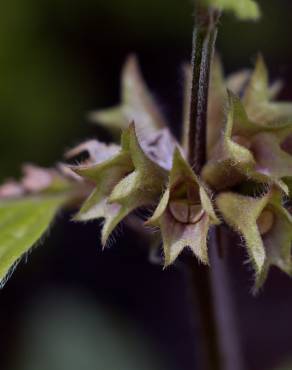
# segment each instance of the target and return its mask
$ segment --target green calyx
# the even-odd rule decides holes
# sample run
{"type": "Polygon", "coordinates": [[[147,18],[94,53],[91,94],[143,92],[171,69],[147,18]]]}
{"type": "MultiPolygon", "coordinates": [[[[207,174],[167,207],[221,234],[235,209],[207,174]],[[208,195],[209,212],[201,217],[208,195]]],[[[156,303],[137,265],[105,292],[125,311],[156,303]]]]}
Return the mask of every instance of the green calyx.
{"type": "Polygon", "coordinates": [[[211,186],[219,190],[233,186],[249,178],[257,182],[276,184],[287,194],[288,190],[282,180],[285,177],[289,178],[292,173],[292,159],[290,145],[290,139],[292,132],[292,122],[288,115],[290,103],[273,103],[268,100],[273,94],[274,90],[268,89],[267,77],[263,71],[263,62],[260,58],[244,94],[242,101],[229,91],[226,122],[219,139],[210,152],[208,161],[203,170],[203,179],[211,186]],[[274,115],[270,116],[270,120],[264,119],[260,112],[264,110],[263,106],[273,106],[274,115]],[[255,114],[251,114],[254,109],[259,113],[257,121],[251,120],[247,113],[248,111],[255,120],[255,114]],[[258,95],[262,98],[253,100],[263,103],[252,104],[251,96],[258,95]]]}
{"type": "MultiPolygon", "coordinates": [[[[196,173],[187,161],[188,134],[184,133],[181,148],[167,127],[166,122],[142,78],[135,57],[129,57],[122,74],[122,103],[113,109],[96,112],[93,117],[116,135],[121,134],[120,145],[102,143],[96,140],[91,140],[81,144],[66,153],[66,159],[78,158],[83,152],[87,152],[88,158],[76,166],[59,164],[56,169],[44,169],[30,165],[24,167],[24,175],[20,182],[10,181],[0,187],[0,282],[4,282],[8,273],[22,255],[34,245],[49,226],[55,215],[61,208],[83,203],[79,211],[74,217],[74,221],[86,221],[104,218],[101,236],[103,246],[107,245],[114,231],[123,220],[133,221],[133,212],[140,208],[154,211],[145,224],[160,230],[153,240],[156,249],[161,236],[163,246],[165,266],[172,265],[185,248],[189,248],[201,263],[208,264],[208,234],[211,227],[224,222],[241,236],[247,249],[247,254],[255,272],[255,292],[262,286],[271,267],[276,266],[287,274],[292,275],[291,249],[292,233],[292,219],[283,202],[283,194],[291,196],[292,182],[292,104],[288,102],[277,102],[276,97],[281,86],[279,82],[270,85],[266,66],[260,55],[253,71],[246,70],[224,78],[223,69],[219,58],[216,54],[211,69],[207,119],[207,160],[200,174],[196,173]],[[135,119],[135,124],[127,124],[135,119]]],[[[184,108],[183,126],[187,128],[190,112],[191,69],[185,65],[184,108]]],[[[209,0],[208,4],[226,11],[223,3],[209,0]]]]}
{"type": "Polygon", "coordinates": [[[122,71],[121,82],[121,103],[114,107],[100,110],[90,113],[89,117],[91,121],[106,128],[118,137],[122,130],[127,129],[129,122],[134,121],[138,126],[136,127],[144,130],[145,134],[151,134],[162,128],[167,127],[167,123],[151,94],[141,74],[137,59],[134,55],[130,55],[127,60],[122,71]]]}
{"type": "Polygon", "coordinates": [[[148,225],[156,226],[160,228],[162,237],[165,260],[165,266],[167,266],[175,261],[175,260],[185,247],[189,247],[200,261],[206,264],[208,263],[207,238],[209,227],[213,224],[218,224],[219,221],[214,211],[209,194],[205,188],[181,154],[178,148],[174,153],[172,169],[169,174],[169,180],[168,185],[153,215],[147,222],[148,225]]]}
{"type": "Polygon", "coordinates": [[[121,221],[130,213],[137,208],[150,205],[158,198],[165,183],[167,172],[147,156],[141,147],[137,137],[134,124],[131,124],[127,130],[123,132],[120,151],[109,159],[96,165],[88,166],[81,166],[74,169],[75,172],[91,181],[95,182],[95,189],[91,195],[85,202],[80,211],[75,217],[75,219],[84,221],[96,218],[104,218],[105,220],[102,231],[102,242],[104,246],[112,232],[121,221]]]}
{"type": "MultiPolygon", "coordinates": [[[[278,103],[275,99],[280,87],[278,82],[270,86],[266,67],[262,58],[258,57],[254,71],[245,71],[234,74],[225,79],[219,57],[215,56],[212,66],[209,96],[207,141],[208,159],[199,178],[185,159],[185,155],[181,149],[172,150],[178,145],[168,130],[164,121],[139,72],[135,59],[129,59],[123,72],[122,84],[123,88],[122,103],[116,110],[123,119],[115,121],[110,110],[104,112],[110,126],[118,121],[117,129],[123,129],[120,147],[90,142],[87,146],[90,159],[83,164],[73,167],[74,172],[94,186],[93,192],[84,203],[75,219],[81,221],[104,218],[101,243],[105,246],[114,229],[137,208],[154,207],[153,215],[147,220],[146,225],[159,228],[163,245],[165,267],[172,264],[185,248],[189,248],[202,263],[209,264],[207,243],[209,228],[220,223],[214,209],[210,189],[216,192],[216,206],[223,220],[244,238],[249,258],[255,270],[255,291],[261,287],[271,266],[275,265],[290,275],[291,270],[290,253],[291,234],[289,230],[291,217],[282,205],[281,192],[288,194],[292,174],[290,142],[291,130],[291,103],[278,103]],[[268,184],[272,189],[260,196],[252,195],[257,187],[263,191],[268,184]],[[138,125],[132,124],[126,128],[126,121],[135,117],[138,125]],[[136,129],[143,134],[138,140],[136,129]],[[280,229],[282,237],[277,237],[280,229]],[[146,120],[148,129],[144,129],[146,120]],[[138,93],[133,97],[134,90],[138,93]]],[[[184,122],[188,121],[190,93],[190,68],[185,66],[184,122]]]]}
{"type": "Polygon", "coordinates": [[[233,229],[241,235],[244,240],[247,250],[249,258],[255,270],[255,292],[262,286],[267,276],[269,268],[274,265],[291,276],[292,272],[291,245],[292,239],[292,217],[284,207],[282,197],[278,190],[272,189],[260,197],[252,197],[230,192],[224,192],[218,195],[216,199],[216,204],[226,223],[233,229]]]}

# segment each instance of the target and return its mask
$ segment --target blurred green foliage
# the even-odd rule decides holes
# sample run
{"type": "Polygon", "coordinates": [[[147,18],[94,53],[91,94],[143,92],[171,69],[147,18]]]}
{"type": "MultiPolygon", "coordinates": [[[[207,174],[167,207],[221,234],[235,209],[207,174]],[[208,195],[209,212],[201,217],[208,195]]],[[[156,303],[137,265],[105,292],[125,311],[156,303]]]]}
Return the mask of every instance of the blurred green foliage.
{"type": "Polygon", "coordinates": [[[89,295],[77,291],[67,292],[61,290],[57,291],[49,291],[35,300],[29,310],[22,317],[21,326],[22,324],[21,334],[18,343],[21,349],[17,356],[12,362],[11,370],[98,370],[165,370],[171,367],[165,367],[164,362],[155,348],[154,343],[150,343],[149,339],[136,324],[119,313],[97,304],[89,295]]]}
{"type": "Polygon", "coordinates": [[[80,86],[75,76],[79,73],[76,65],[71,63],[70,56],[65,54],[55,40],[50,39],[50,29],[45,24],[47,9],[41,1],[25,0],[13,0],[3,4],[0,20],[0,76],[1,80],[0,89],[0,111],[1,133],[0,137],[1,155],[1,177],[13,174],[17,165],[24,161],[33,160],[45,163],[53,159],[61,144],[64,144],[64,138],[67,134],[72,135],[78,127],[77,120],[81,113],[83,96],[80,92],[80,86]]]}
{"type": "MultiPolygon", "coordinates": [[[[22,162],[31,161],[41,165],[49,165],[61,158],[64,148],[74,144],[86,136],[91,136],[98,131],[86,123],[85,115],[88,110],[118,103],[119,70],[124,59],[130,51],[138,51],[148,82],[156,87],[155,93],[159,96],[164,94],[166,105],[174,90],[182,89],[179,80],[179,64],[190,57],[192,26],[192,1],[146,0],[82,0],[71,2],[67,0],[10,0],[1,4],[0,25],[0,179],[17,174],[22,162]],[[168,82],[168,86],[158,85],[162,81],[168,82]]],[[[136,364],[140,357],[145,359],[145,369],[161,369],[160,361],[156,359],[154,351],[147,352],[148,342],[141,333],[130,334],[125,323],[121,327],[115,314],[108,313],[104,308],[83,304],[80,297],[61,301],[59,297],[51,302],[44,300],[44,305],[29,312],[23,319],[23,336],[15,347],[14,357],[20,361],[12,370],[57,370],[92,369],[97,362],[102,364],[101,370],[109,369],[145,370],[136,364]]],[[[250,66],[258,50],[263,53],[275,77],[280,72],[285,78],[292,62],[289,37],[291,25],[291,2],[287,0],[259,0],[263,16],[259,23],[239,22],[227,14],[222,20],[219,33],[218,47],[228,71],[250,66]]]]}
{"type": "MultiPolygon", "coordinates": [[[[117,97],[118,92],[109,90],[109,86],[118,86],[118,76],[117,71],[121,62],[121,53],[125,57],[128,53],[137,50],[156,54],[155,59],[163,60],[165,50],[176,55],[182,62],[190,52],[192,21],[192,0],[175,2],[150,0],[112,0],[108,1],[90,0],[71,2],[64,0],[12,0],[2,4],[0,19],[0,161],[1,168],[0,179],[14,174],[23,161],[32,161],[45,165],[49,165],[62,156],[64,147],[75,144],[81,136],[90,135],[84,117],[87,110],[101,106],[117,97]],[[109,67],[116,67],[111,74],[98,66],[100,60],[104,65],[107,58],[109,67]]],[[[288,17],[276,0],[259,1],[262,8],[263,17],[260,23],[239,23],[227,16],[220,30],[219,45],[224,60],[240,66],[246,65],[254,54],[260,49],[266,53],[282,55],[287,45],[284,38],[278,37],[289,29],[289,22],[283,18],[288,17]],[[279,16],[283,20],[279,26],[279,16]]]]}
{"type": "Polygon", "coordinates": [[[276,368],[276,370],[292,370],[292,366],[291,362],[290,362],[286,364],[276,368]]]}

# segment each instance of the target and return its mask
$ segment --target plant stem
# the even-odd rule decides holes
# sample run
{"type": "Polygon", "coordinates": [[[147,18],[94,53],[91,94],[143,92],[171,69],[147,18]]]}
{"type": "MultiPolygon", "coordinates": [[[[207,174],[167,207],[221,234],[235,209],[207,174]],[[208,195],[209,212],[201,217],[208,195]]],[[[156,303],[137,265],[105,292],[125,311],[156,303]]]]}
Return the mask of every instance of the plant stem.
{"type": "Polygon", "coordinates": [[[210,255],[211,267],[210,271],[213,296],[213,304],[216,308],[215,312],[216,318],[218,336],[218,340],[220,347],[221,359],[224,370],[243,370],[244,367],[240,344],[236,319],[234,312],[233,302],[230,290],[230,280],[226,262],[226,258],[220,258],[219,253],[219,247],[229,243],[223,228],[219,228],[212,230],[212,234],[210,240],[210,255]]]}
{"type": "MultiPolygon", "coordinates": [[[[193,259],[188,259],[187,264],[192,275],[195,296],[200,315],[201,323],[202,345],[200,353],[204,358],[199,369],[218,370],[242,370],[240,352],[234,322],[234,318],[224,264],[226,262],[219,259],[218,252],[220,240],[218,240],[217,230],[212,230],[212,235],[209,246],[211,261],[211,270],[204,266],[194,263],[193,259]]],[[[210,67],[217,34],[217,25],[220,15],[216,10],[197,7],[193,40],[192,71],[192,80],[190,101],[189,120],[184,128],[184,134],[188,160],[195,172],[199,175],[206,161],[208,91],[209,87],[210,67]]]]}
{"type": "Polygon", "coordinates": [[[194,262],[193,256],[187,256],[186,262],[192,282],[191,286],[192,288],[193,303],[198,313],[198,317],[196,317],[196,321],[199,335],[199,339],[197,342],[197,350],[196,350],[198,361],[198,369],[203,370],[223,370],[220,346],[218,340],[219,340],[218,331],[214,309],[212,291],[210,287],[210,278],[209,267],[204,265],[199,265],[194,262]]]}
{"type": "Polygon", "coordinates": [[[192,72],[192,80],[189,123],[187,129],[188,144],[187,148],[187,152],[189,163],[193,166],[196,173],[199,174],[206,160],[206,140],[208,93],[209,86],[210,66],[217,34],[217,24],[219,17],[219,13],[213,10],[199,9],[198,7],[193,36],[192,72]]]}
{"type": "Polygon", "coordinates": [[[201,370],[244,370],[244,364],[242,356],[232,299],[230,292],[229,278],[225,260],[219,256],[219,244],[222,243],[222,228],[212,229],[209,246],[209,250],[211,267],[195,264],[192,258],[187,259],[187,265],[192,278],[193,293],[199,313],[199,326],[201,335],[198,355],[201,370]]]}

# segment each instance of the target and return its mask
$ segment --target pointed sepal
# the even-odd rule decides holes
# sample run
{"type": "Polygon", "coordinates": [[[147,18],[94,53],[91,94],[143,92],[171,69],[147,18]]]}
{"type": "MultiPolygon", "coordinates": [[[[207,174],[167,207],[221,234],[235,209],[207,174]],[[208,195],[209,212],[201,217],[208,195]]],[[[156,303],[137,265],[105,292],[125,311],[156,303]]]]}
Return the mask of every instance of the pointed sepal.
{"type": "Polygon", "coordinates": [[[281,193],[278,190],[272,189],[262,196],[256,198],[230,192],[222,193],[217,196],[216,201],[218,208],[227,224],[242,236],[246,245],[249,258],[255,270],[255,292],[262,286],[267,276],[270,267],[274,265],[290,275],[292,272],[291,247],[292,239],[292,217],[284,207],[281,193]]]}
{"type": "Polygon", "coordinates": [[[274,84],[270,85],[269,80],[268,70],[263,58],[260,54],[256,61],[255,67],[243,95],[242,101],[250,119],[260,124],[273,125],[292,123],[292,102],[279,102],[274,100],[281,89],[282,85],[280,81],[276,81],[274,84]]]}
{"type": "Polygon", "coordinates": [[[144,81],[138,64],[137,58],[133,55],[130,55],[127,60],[122,71],[121,84],[121,104],[115,107],[101,110],[90,113],[90,120],[106,128],[115,133],[119,133],[123,130],[127,128],[130,122],[135,121],[139,130],[140,128],[146,136],[151,133],[168,126],[167,125],[166,121],[144,81]]]}
{"type": "Polygon", "coordinates": [[[136,132],[134,124],[131,124],[129,128],[129,133],[130,137],[129,142],[129,150],[134,168],[132,172],[126,176],[113,188],[111,193],[108,198],[108,202],[112,205],[116,205],[116,213],[112,217],[106,218],[102,233],[102,241],[105,246],[108,238],[119,222],[135,209],[145,206],[153,205],[158,200],[167,180],[167,171],[151,160],[144,152],[139,142],[136,132]]]}
{"type": "Polygon", "coordinates": [[[259,229],[257,223],[257,221],[268,202],[269,197],[268,195],[258,198],[254,198],[230,192],[226,192],[218,195],[216,199],[216,204],[226,223],[243,237],[245,241],[249,258],[256,272],[256,276],[260,274],[264,266],[266,255],[265,250],[259,229]]]}
{"type": "Polygon", "coordinates": [[[211,225],[220,223],[213,208],[209,193],[208,192],[195,174],[178,149],[174,152],[173,165],[169,175],[169,183],[156,209],[151,217],[145,224],[159,227],[161,231],[165,261],[165,267],[174,262],[175,260],[185,247],[189,247],[202,263],[208,264],[207,239],[208,232],[211,225]]]}
{"type": "Polygon", "coordinates": [[[203,169],[202,175],[204,180],[211,186],[219,190],[233,186],[247,179],[262,183],[275,184],[281,187],[284,192],[288,190],[281,181],[281,177],[287,177],[291,175],[291,161],[292,157],[290,153],[282,148],[282,145],[291,134],[292,130],[292,125],[286,123],[273,125],[259,124],[255,123],[249,119],[241,102],[233,93],[229,92],[229,105],[225,127],[219,140],[209,160],[203,169]]]}
{"type": "MultiPolygon", "coordinates": [[[[158,200],[167,180],[167,171],[151,159],[143,149],[138,139],[133,122],[122,134],[120,150],[116,154],[112,155],[112,151],[110,147],[108,151],[108,157],[105,149],[103,155],[106,159],[95,164],[86,164],[72,167],[76,173],[95,185],[95,189],[85,202],[76,216],[74,220],[85,221],[97,218],[105,218],[102,230],[102,244],[105,246],[112,232],[125,217],[134,210],[139,207],[151,205],[158,200]]],[[[159,142],[159,136],[156,141],[159,142]]]]}
{"type": "MultiPolygon", "coordinates": [[[[99,161],[95,164],[82,164],[78,166],[72,166],[73,171],[83,178],[95,185],[95,188],[90,196],[86,200],[77,214],[74,219],[78,221],[86,221],[88,220],[102,218],[110,215],[111,213],[106,200],[114,188],[129,172],[133,171],[134,167],[129,150],[129,141],[130,134],[129,129],[123,132],[121,139],[121,145],[119,151],[113,154],[111,147],[102,146],[104,161],[99,161]]],[[[95,158],[99,156],[98,152],[95,157],[95,158]]]]}
{"type": "Polygon", "coordinates": [[[275,266],[291,277],[292,275],[292,258],[291,254],[292,238],[292,218],[289,212],[283,205],[283,201],[281,195],[276,192],[271,194],[266,212],[269,212],[272,225],[268,231],[262,235],[264,245],[266,252],[266,260],[262,272],[257,277],[254,289],[255,293],[262,287],[268,275],[269,271],[272,266],[275,266]]]}

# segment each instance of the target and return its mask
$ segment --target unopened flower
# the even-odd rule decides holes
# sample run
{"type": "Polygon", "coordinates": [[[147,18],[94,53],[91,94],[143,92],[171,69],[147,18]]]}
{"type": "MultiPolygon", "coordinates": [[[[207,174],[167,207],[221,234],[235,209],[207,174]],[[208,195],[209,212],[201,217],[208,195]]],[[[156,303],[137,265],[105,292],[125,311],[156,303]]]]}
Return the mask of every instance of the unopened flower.
{"type": "Polygon", "coordinates": [[[22,168],[23,175],[20,181],[10,180],[0,186],[0,199],[8,199],[17,198],[23,196],[35,195],[42,194],[52,194],[60,192],[66,192],[71,188],[71,184],[73,180],[67,172],[66,174],[62,171],[61,166],[58,168],[43,168],[35,165],[29,164],[25,164],[22,168]]]}
{"type": "Polygon", "coordinates": [[[0,186],[0,199],[4,199],[15,198],[23,196],[25,192],[22,185],[17,182],[18,181],[12,180],[7,180],[5,183],[0,186]]]}

